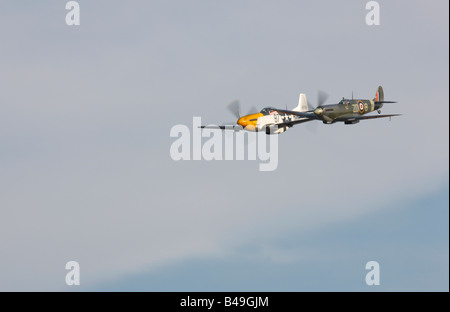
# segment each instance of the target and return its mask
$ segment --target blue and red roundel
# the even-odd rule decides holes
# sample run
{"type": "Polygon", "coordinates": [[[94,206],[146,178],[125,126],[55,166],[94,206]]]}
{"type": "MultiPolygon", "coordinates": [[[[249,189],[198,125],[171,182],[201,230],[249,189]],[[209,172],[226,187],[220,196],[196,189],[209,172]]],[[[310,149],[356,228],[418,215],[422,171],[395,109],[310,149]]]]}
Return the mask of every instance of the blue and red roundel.
{"type": "Polygon", "coordinates": [[[359,101],[358,103],[359,109],[359,111],[362,115],[365,111],[365,104],[361,101],[359,101]]]}

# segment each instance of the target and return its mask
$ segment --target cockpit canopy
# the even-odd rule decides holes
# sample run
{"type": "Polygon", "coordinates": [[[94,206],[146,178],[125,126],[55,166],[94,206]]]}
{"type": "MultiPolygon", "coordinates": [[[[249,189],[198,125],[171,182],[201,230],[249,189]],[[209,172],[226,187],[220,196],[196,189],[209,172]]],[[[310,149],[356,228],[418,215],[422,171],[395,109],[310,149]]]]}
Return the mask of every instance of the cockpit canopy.
{"type": "Polygon", "coordinates": [[[274,108],[270,107],[266,107],[262,109],[261,112],[262,114],[267,115],[271,113],[271,112],[275,110],[274,108]]]}
{"type": "Polygon", "coordinates": [[[350,100],[343,98],[339,103],[339,104],[343,104],[347,105],[350,104],[350,100]]]}

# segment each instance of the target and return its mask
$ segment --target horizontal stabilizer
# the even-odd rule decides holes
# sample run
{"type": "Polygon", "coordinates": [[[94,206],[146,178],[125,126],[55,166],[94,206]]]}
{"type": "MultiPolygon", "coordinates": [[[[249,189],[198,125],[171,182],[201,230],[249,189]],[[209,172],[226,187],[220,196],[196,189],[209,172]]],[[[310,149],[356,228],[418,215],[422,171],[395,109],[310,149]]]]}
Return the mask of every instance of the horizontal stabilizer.
{"type": "Polygon", "coordinates": [[[379,104],[392,103],[398,103],[395,101],[375,101],[375,104],[379,104]]]}

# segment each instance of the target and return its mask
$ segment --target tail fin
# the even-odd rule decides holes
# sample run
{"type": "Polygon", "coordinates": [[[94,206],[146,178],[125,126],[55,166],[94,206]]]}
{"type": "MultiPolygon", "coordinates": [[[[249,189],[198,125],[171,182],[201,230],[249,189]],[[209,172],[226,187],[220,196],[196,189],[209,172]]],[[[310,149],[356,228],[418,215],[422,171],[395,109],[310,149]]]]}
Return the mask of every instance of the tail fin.
{"type": "Polygon", "coordinates": [[[309,110],[307,101],[306,94],[301,93],[299,97],[299,99],[298,106],[293,109],[293,111],[302,112],[307,112],[309,110]]]}
{"type": "Polygon", "coordinates": [[[383,102],[384,100],[384,92],[382,86],[379,86],[376,93],[374,100],[376,102],[383,102]]]}

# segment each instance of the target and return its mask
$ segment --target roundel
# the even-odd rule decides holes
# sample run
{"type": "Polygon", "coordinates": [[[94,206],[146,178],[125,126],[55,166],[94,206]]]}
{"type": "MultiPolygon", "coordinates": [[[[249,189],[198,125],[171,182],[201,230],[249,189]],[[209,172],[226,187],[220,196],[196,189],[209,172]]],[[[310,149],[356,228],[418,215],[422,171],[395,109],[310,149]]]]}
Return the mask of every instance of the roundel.
{"type": "Polygon", "coordinates": [[[365,111],[365,106],[363,102],[361,101],[360,100],[358,104],[359,106],[359,111],[362,115],[365,111]]]}

